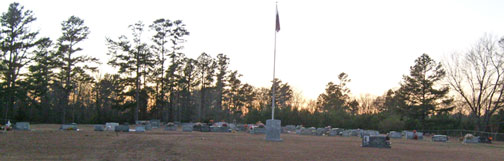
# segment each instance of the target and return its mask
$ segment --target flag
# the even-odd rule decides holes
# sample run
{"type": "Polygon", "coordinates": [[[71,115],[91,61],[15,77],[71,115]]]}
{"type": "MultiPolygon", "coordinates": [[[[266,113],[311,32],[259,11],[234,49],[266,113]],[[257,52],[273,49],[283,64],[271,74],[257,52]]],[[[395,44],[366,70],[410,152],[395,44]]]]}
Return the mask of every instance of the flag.
{"type": "Polygon", "coordinates": [[[276,8],[276,28],[275,28],[277,33],[278,32],[280,31],[280,24],[279,19],[278,8],[276,8]]]}

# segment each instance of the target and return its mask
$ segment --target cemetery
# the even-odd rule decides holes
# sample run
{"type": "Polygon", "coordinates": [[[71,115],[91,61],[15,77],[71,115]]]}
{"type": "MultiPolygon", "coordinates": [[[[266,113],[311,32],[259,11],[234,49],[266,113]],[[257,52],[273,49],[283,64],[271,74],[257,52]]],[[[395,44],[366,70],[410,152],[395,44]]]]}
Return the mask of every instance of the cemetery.
{"type": "MultiPolygon", "coordinates": [[[[224,132],[201,132],[205,127],[209,128],[208,124],[189,123],[180,123],[180,130],[168,131],[163,128],[154,128],[150,131],[141,125],[129,125],[123,124],[113,127],[118,133],[106,130],[108,124],[94,125],[78,124],[79,131],[73,130],[57,130],[61,129],[77,129],[77,124],[62,125],[52,124],[30,124],[30,131],[24,130],[9,131],[0,135],[0,145],[4,145],[0,151],[0,160],[157,160],[227,160],[231,158],[235,160],[501,160],[504,156],[502,152],[504,143],[495,140],[492,144],[481,144],[481,137],[470,135],[465,136],[463,141],[448,140],[447,135],[422,135],[425,140],[401,139],[387,139],[402,133],[393,131],[376,135],[372,130],[331,128],[300,128],[306,135],[291,133],[281,134],[282,141],[273,143],[265,141],[265,135],[256,135],[260,129],[266,130],[266,127],[253,127],[254,135],[242,130],[236,133],[224,132]],[[323,129],[327,129],[326,136],[318,136],[323,129]],[[358,135],[352,136],[352,132],[362,132],[362,139],[358,135]],[[265,150],[272,153],[268,155],[264,155],[265,150]],[[343,133],[348,133],[348,137],[343,137],[343,133]],[[200,130],[195,130],[198,125],[200,130]],[[30,155],[26,155],[28,151],[30,155]]],[[[245,124],[240,125],[236,124],[237,129],[245,124]]],[[[168,127],[178,127],[174,124],[168,127]]],[[[222,125],[217,130],[222,129],[222,125]]]]}

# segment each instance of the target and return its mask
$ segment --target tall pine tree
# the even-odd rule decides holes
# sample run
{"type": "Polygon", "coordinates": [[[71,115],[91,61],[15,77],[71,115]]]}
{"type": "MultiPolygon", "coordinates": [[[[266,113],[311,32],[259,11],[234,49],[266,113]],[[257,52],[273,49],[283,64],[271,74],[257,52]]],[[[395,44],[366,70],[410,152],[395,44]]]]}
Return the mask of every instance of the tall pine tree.
{"type": "MultiPolygon", "coordinates": [[[[437,88],[440,82],[446,74],[441,64],[436,62],[425,53],[415,60],[415,65],[410,67],[410,74],[403,77],[403,81],[397,94],[404,102],[404,106],[400,107],[402,114],[419,121],[421,128],[425,128],[426,122],[429,116],[438,112],[442,112],[451,111],[454,107],[449,106],[453,100],[447,96],[449,89],[446,85],[437,88]]],[[[410,128],[416,128],[411,126],[416,126],[410,124],[410,128]]],[[[419,128],[417,124],[416,127],[419,128]]]]}

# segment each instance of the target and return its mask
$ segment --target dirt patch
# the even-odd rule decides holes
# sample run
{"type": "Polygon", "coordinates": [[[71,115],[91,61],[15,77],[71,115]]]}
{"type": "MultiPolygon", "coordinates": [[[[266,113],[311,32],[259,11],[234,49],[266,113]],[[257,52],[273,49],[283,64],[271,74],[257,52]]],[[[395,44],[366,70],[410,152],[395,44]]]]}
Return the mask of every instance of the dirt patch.
{"type": "Polygon", "coordinates": [[[266,142],[263,135],[255,135],[244,133],[207,133],[193,132],[187,133],[178,131],[174,132],[157,129],[143,133],[119,133],[118,135],[114,132],[94,132],[91,125],[79,126],[83,131],[63,131],[55,130],[60,126],[54,125],[32,125],[33,131],[11,131],[0,135],[0,160],[131,160],[502,160],[504,156],[504,145],[501,141],[493,144],[462,144],[456,140],[446,143],[431,142],[428,138],[422,141],[392,139],[392,149],[366,148],[360,147],[360,137],[339,137],[303,136],[291,134],[282,135],[283,142],[266,142]]]}

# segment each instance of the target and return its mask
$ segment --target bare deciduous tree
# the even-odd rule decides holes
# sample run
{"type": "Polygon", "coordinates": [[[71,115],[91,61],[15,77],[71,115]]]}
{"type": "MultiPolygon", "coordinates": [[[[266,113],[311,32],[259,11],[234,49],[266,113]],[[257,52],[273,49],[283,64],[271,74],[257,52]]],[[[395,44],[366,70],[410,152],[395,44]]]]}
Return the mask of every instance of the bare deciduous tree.
{"type": "MultiPolygon", "coordinates": [[[[504,80],[503,70],[504,64],[503,53],[498,50],[497,42],[491,35],[485,35],[476,43],[474,47],[464,54],[453,54],[450,60],[444,62],[447,72],[447,81],[455,92],[459,94],[465,104],[470,110],[471,116],[475,117],[479,130],[489,130],[490,117],[499,109],[503,108],[504,80]]],[[[504,40],[500,40],[500,45],[504,44],[504,40]]]]}

